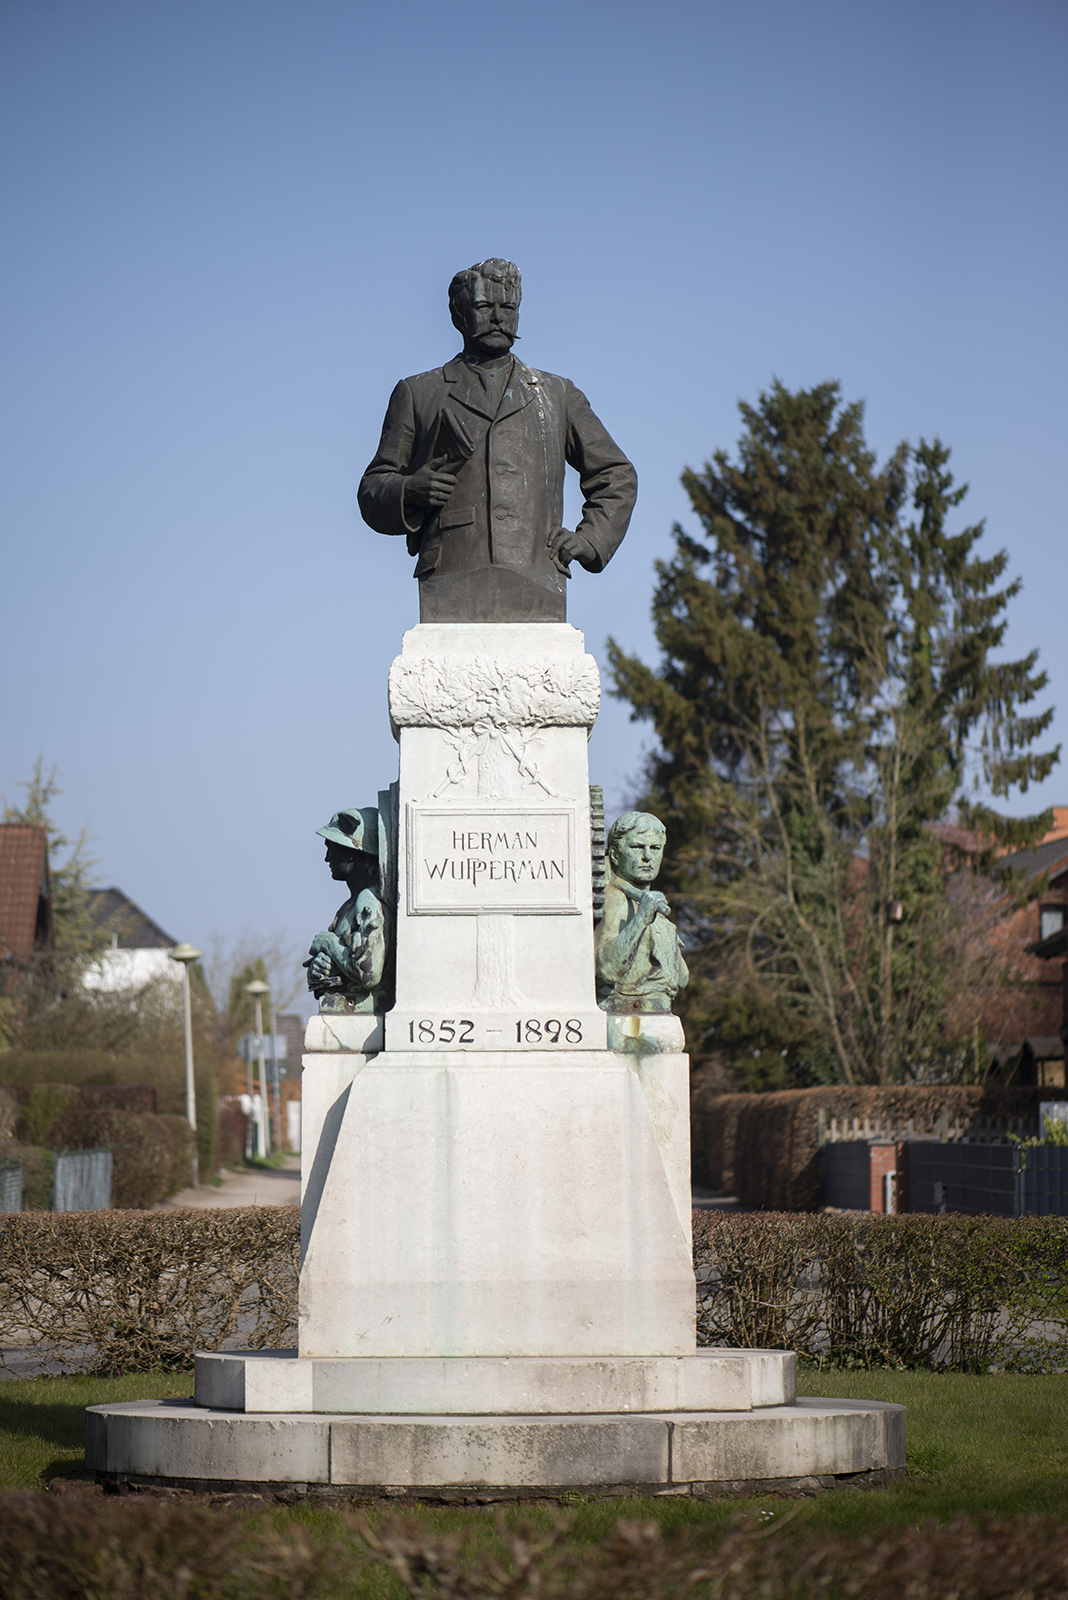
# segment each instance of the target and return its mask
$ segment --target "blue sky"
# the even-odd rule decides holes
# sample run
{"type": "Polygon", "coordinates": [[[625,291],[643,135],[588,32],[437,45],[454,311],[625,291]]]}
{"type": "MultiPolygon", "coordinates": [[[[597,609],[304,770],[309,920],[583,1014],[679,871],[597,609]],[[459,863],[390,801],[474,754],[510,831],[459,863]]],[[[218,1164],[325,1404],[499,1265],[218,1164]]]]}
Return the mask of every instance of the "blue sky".
{"type": "MultiPolygon", "coordinates": [[[[1038,645],[1068,745],[1065,310],[1068,13],[1060,0],[674,0],[471,8],[333,0],[6,0],[0,11],[0,203],[4,217],[0,648],[4,687],[0,787],[11,799],[40,751],[62,771],[61,821],[92,826],[101,882],[117,883],[179,939],[273,930],[302,945],[337,905],[313,829],[341,804],[368,803],[397,773],[385,702],[385,673],[418,609],[408,559],[361,524],[354,500],[393,382],[455,353],[445,294],[452,272],[490,254],[514,258],[523,270],[522,358],[575,379],[639,469],[640,501],[626,544],[602,578],[576,577],[569,613],[603,663],[606,634],[653,658],[648,616],[653,563],[688,510],[678,473],[738,438],[737,406],[778,377],[793,388],[832,377],[867,404],[867,432],[881,459],[901,437],[941,434],[971,492],[963,511],[988,520],[987,549],[1006,546],[1025,589],[1012,609],[1011,654],[1038,645]]],[[[592,775],[618,810],[638,776],[645,733],[609,700],[591,744],[592,775]]],[[[1068,802],[1063,766],[1036,799],[1068,802]]]]}

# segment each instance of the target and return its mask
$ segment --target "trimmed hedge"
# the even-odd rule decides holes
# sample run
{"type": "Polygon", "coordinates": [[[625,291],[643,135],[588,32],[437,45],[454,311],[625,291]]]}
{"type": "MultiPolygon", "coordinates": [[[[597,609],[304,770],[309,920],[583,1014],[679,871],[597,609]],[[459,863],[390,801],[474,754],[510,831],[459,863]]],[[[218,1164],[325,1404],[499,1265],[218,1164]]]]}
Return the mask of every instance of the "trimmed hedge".
{"type": "Polygon", "coordinates": [[[112,1204],[115,1209],[148,1209],[192,1182],[193,1133],[185,1119],[178,1116],[141,1115],[126,1111],[73,1109],[55,1120],[50,1131],[51,1142],[59,1149],[111,1144],[113,1151],[113,1177],[112,1204]]]}
{"type": "Polygon", "coordinates": [[[51,1209],[54,1187],[54,1163],[51,1149],[27,1145],[14,1140],[0,1139],[0,1160],[6,1159],[21,1160],[23,1173],[23,1211],[46,1210],[51,1209]]]}
{"type": "Polygon", "coordinates": [[[713,1095],[700,1080],[695,1083],[691,1107],[691,1139],[694,1182],[711,1190],[735,1194],[748,1205],[779,1211],[811,1211],[819,1208],[818,1136],[819,1114],[840,1119],[855,1117],[906,1124],[911,1117],[916,1133],[936,1133],[943,1113],[967,1126],[980,1125],[984,1119],[1019,1118],[1038,1129],[1039,1102],[1068,1099],[1068,1091],[1000,1086],[891,1087],[887,1088],[835,1086],[757,1094],[713,1095]]]}
{"type": "Polygon", "coordinates": [[[57,1083],[10,1084],[0,1093],[11,1095],[16,1100],[19,1126],[25,1132],[31,1131],[31,1126],[47,1137],[48,1119],[72,1109],[87,1110],[108,1109],[143,1114],[156,1114],[159,1109],[157,1088],[151,1084],[69,1084],[57,1083]]]}
{"type": "Polygon", "coordinates": [[[701,1344],[789,1349],[816,1360],[849,1365],[964,1370],[1056,1371],[1068,1368],[1068,1219],[1053,1217],[1006,1218],[947,1216],[750,1215],[694,1212],[694,1261],[698,1279],[698,1337],[701,1344]]]}
{"type": "Polygon", "coordinates": [[[272,1206],[210,1210],[118,1211],[0,1215],[0,1346],[75,1370],[110,1375],[161,1368],[191,1368],[195,1350],[215,1350],[237,1335],[242,1349],[287,1347],[295,1343],[300,1220],[298,1208],[272,1206]]]}
{"type": "Polygon", "coordinates": [[[80,1093],[76,1086],[59,1083],[25,1086],[11,1086],[19,1106],[16,1127],[16,1135],[27,1144],[44,1147],[52,1144],[52,1129],[55,1122],[77,1108],[80,1093]]]}
{"type": "Polygon", "coordinates": [[[14,1102],[14,1129],[20,1148],[9,1153],[24,1155],[24,1207],[48,1209],[52,1204],[51,1150],[111,1145],[113,1150],[113,1207],[148,1209],[191,1182],[193,1142],[186,1118],[176,1115],[157,1115],[158,1094],[154,1084],[97,1085],[93,1084],[34,1083],[14,1084],[0,1092],[14,1102]],[[47,1185],[42,1167],[48,1162],[47,1185]]]}
{"type": "MultiPolygon", "coordinates": [[[[698,1337],[703,1345],[792,1349],[817,1361],[947,1370],[1058,1371],[1068,1367],[1068,1219],[937,1216],[746,1215],[694,1213],[694,1263],[699,1285],[698,1337]]],[[[295,1342],[300,1220],[296,1206],[258,1208],[0,1216],[0,1344],[76,1370],[107,1374],[190,1366],[196,1349],[288,1347],[295,1342]]]]}
{"type": "Polygon", "coordinates": [[[14,1137],[18,1119],[19,1109],[18,1103],[12,1091],[0,1084],[0,1140],[6,1140],[14,1137]]]}
{"type": "Polygon", "coordinates": [[[693,1182],[697,1185],[721,1193],[735,1193],[735,1157],[738,1123],[744,1109],[757,1097],[748,1091],[723,1095],[710,1093],[706,1082],[695,1076],[691,1092],[691,1161],[693,1182]]]}
{"type": "Polygon", "coordinates": [[[232,1104],[225,1104],[220,1107],[218,1122],[217,1157],[220,1168],[227,1169],[243,1167],[248,1129],[251,1120],[239,1107],[232,1104]]]}
{"type": "MultiPolygon", "coordinates": [[[[128,1056],[101,1049],[30,1050],[14,1049],[0,1052],[0,1088],[48,1090],[58,1087],[75,1088],[78,1098],[75,1104],[82,1109],[111,1109],[183,1116],[185,1105],[184,1057],[179,1030],[168,1049],[141,1050],[128,1056]]],[[[212,1052],[199,1046],[195,1067],[200,1171],[205,1177],[217,1169],[216,1143],[218,1092],[212,1052]]],[[[26,1143],[50,1144],[47,1136],[37,1140],[20,1135],[26,1143]]]]}
{"type": "MultiPolygon", "coordinates": [[[[91,1148],[98,1145],[112,1145],[113,1156],[112,1208],[150,1209],[191,1182],[192,1133],[183,1117],[145,1117],[123,1112],[72,1112],[53,1124],[56,1146],[62,1149],[91,1148]]],[[[21,1159],[23,1168],[23,1212],[52,1210],[54,1191],[53,1145],[34,1145],[0,1138],[0,1158],[21,1159]]]]}

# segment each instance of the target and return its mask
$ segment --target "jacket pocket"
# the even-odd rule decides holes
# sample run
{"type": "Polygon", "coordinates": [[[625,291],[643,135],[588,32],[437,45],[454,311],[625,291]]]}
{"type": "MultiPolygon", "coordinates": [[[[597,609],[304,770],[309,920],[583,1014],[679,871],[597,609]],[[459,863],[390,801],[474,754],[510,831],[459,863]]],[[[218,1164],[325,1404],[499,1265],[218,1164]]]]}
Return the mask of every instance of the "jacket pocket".
{"type": "Polygon", "coordinates": [[[441,545],[440,537],[436,533],[425,540],[420,549],[417,563],[413,575],[418,578],[433,572],[436,568],[440,559],[441,545]]]}
{"type": "Polygon", "coordinates": [[[475,511],[474,507],[463,508],[453,508],[447,505],[440,514],[438,527],[442,530],[470,525],[475,521],[475,511]]]}

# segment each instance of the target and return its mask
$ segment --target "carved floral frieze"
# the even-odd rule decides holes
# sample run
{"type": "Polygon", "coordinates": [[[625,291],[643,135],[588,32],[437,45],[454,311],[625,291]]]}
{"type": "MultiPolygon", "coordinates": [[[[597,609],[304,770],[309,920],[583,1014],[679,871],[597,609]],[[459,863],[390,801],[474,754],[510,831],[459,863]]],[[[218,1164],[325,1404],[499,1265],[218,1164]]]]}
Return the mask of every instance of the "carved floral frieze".
{"type": "Polygon", "coordinates": [[[600,685],[597,664],[591,655],[543,660],[535,657],[495,656],[425,655],[396,659],[389,675],[389,703],[392,722],[398,727],[510,727],[593,726],[599,709],[600,685]]]}

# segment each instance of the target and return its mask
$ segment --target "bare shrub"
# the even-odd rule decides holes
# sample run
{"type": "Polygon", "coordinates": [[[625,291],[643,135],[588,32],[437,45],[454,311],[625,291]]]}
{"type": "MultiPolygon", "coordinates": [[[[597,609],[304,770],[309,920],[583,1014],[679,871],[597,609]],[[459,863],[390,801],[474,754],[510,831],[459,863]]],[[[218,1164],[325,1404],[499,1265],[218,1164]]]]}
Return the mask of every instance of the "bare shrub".
{"type": "Polygon", "coordinates": [[[375,1534],[364,1524],[355,1524],[370,1553],[397,1575],[412,1600],[529,1600],[679,1600],[695,1591],[724,1600],[826,1600],[828,1594],[865,1600],[938,1600],[964,1595],[976,1600],[1062,1600],[1068,1578],[1068,1528],[1049,1519],[1026,1517],[982,1527],[960,1516],[950,1524],[894,1529],[858,1539],[838,1534],[783,1537],[788,1511],[775,1529],[763,1528],[752,1516],[741,1517],[722,1540],[711,1548],[698,1532],[687,1530],[667,1540],[656,1521],[618,1521],[609,1535],[591,1546],[571,1540],[568,1520],[560,1517],[547,1534],[522,1521],[497,1523],[501,1553],[476,1546],[471,1534],[427,1532],[415,1518],[387,1522],[375,1534]]]}
{"type": "MultiPolygon", "coordinates": [[[[975,1371],[996,1367],[1041,1371],[1068,1367],[1068,1221],[1057,1217],[1012,1219],[945,1216],[732,1215],[694,1214],[694,1262],[698,1280],[698,1335],[702,1345],[791,1349],[814,1359],[851,1364],[975,1371]]],[[[295,1342],[300,1213],[293,1207],[263,1207],[214,1211],[186,1210],[0,1215],[0,1347],[20,1346],[74,1370],[115,1373],[191,1365],[193,1353],[236,1342],[247,1348],[282,1348],[295,1342]]]]}
{"type": "Polygon", "coordinates": [[[793,1349],[813,1359],[867,1366],[877,1365],[979,1371],[995,1366],[1043,1371],[1068,1365],[1068,1220],[1056,1217],[1015,1219],[960,1216],[731,1215],[694,1212],[694,1257],[699,1283],[698,1336],[702,1344],[793,1349]]]}
{"type": "Polygon", "coordinates": [[[692,1530],[666,1540],[657,1522],[617,1522],[608,1537],[590,1546],[571,1540],[565,1517],[545,1534],[524,1522],[496,1522],[502,1554],[476,1546],[471,1535],[427,1533],[415,1520],[387,1522],[376,1534],[357,1524],[367,1548],[398,1577],[412,1600],[489,1600],[521,1600],[538,1595],[549,1600],[679,1600],[695,1591],[724,1600],[827,1600],[828,1593],[865,1600],[944,1600],[953,1594],[974,1600],[1062,1600],[1068,1578],[1068,1527],[1033,1516],[981,1527],[961,1516],[945,1527],[930,1522],[920,1528],[895,1528],[859,1540],[839,1533],[782,1538],[788,1511],[774,1531],[745,1516],[712,1548],[692,1530]]]}
{"type": "Polygon", "coordinates": [[[15,1347],[76,1371],[114,1374],[159,1368],[188,1369],[197,1350],[215,1350],[238,1335],[242,1348],[274,1348],[294,1345],[299,1255],[299,1214],[295,1207],[254,1207],[222,1210],[118,1211],[64,1214],[32,1213],[0,1217],[0,1347],[15,1347]]]}
{"type": "Polygon", "coordinates": [[[173,1600],[251,1600],[260,1596],[324,1597],[352,1592],[345,1580],[354,1565],[352,1540],[339,1531],[331,1541],[315,1537],[294,1518],[280,1528],[268,1516],[244,1516],[191,1501],[143,1499],[104,1502],[26,1493],[0,1496],[0,1591],[7,1600],[173,1600]]]}
{"type": "Polygon", "coordinates": [[[952,1595],[987,1600],[1061,1600],[1068,1585],[1068,1526],[1030,1516],[981,1526],[960,1516],[949,1524],[887,1529],[860,1537],[788,1529],[796,1512],[786,1511],[770,1529],[745,1515],[719,1540],[690,1528],[666,1538],[655,1520],[618,1521],[609,1533],[591,1543],[573,1536],[571,1519],[558,1514],[546,1530],[521,1517],[497,1517],[497,1538],[487,1543],[481,1521],[463,1531],[444,1531],[424,1517],[388,1518],[375,1530],[350,1512],[323,1517],[315,1529],[299,1517],[208,1506],[196,1501],[147,1498],[104,1501],[28,1493],[0,1496],[0,1592],[9,1600],[171,1600],[252,1600],[278,1594],[309,1600],[383,1592],[382,1578],[388,1573],[413,1600],[682,1600],[693,1592],[727,1600],[849,1600],[943,1600],[952,1595]]]}

